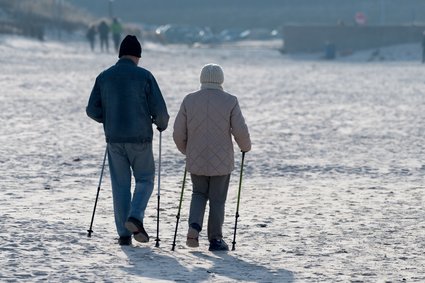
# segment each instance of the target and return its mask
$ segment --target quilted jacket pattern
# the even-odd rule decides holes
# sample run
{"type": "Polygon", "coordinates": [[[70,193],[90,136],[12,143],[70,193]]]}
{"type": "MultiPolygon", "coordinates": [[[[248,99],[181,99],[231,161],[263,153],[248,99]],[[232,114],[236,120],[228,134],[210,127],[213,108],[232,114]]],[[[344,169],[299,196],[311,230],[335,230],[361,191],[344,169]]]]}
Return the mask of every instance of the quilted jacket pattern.
{"type": "Polygon", "coordinates": [[[186,155],[186,169],[191,173],[196,175],[211,176],[218,176],[230,174],[234,167],[234,153],[232,135],[241,150],[246,152],[251,149],[251,144],[250,135],[236,97],[228,93],[218,89],[201,89],[199,91],[189,94],[184,98],[174,124],[173,138],[179,151],[186,155]]]}

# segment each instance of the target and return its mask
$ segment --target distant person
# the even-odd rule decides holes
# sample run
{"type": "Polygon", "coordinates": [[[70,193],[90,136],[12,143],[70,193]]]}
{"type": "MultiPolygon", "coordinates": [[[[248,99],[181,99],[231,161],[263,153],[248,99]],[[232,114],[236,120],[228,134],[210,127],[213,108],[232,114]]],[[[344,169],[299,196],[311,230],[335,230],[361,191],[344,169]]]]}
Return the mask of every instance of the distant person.
{"type": "Polygon", "coordinates": [[[326,59],[330,60],[335,59],[336,53],[336,49],[335,44],[329,41],[326,41],[325,44],[325,59],[326,59]]]}
{"type": "Polygon", "coordinates": [[[94,51],[95,45],[95,37],[97,32],[96,27],[95,25],[90,25],[86,33],[86,38],[88,39],[90,46],[91,50],[94,51]]]}
{"type": "Polygon", "coordinates": [[[225,212],[225,206],[231,173],[234,168],[234,155],[232,134],[243,153],[251,149],[250,135],[236,97],[224,91],[222,86],[224,75],[221,66],[214,64],[208,64],[203,67],[200,75],[201,89],[189,94],[184,98],[174,124],[173,138],[179,151],[186,156],[186,170],[191,173],[193,189],[189,215],[189,225],[186,244],[190,247],[199,247],[198,237],[203,226],[203,222],[206,204],[209,200],[209,214],[207,231],[210,251],[228,250],[228,246],[223,239],[222,228],[225,212]]]}
{"type": "Polygon", "coordinates": [[[422,35],[422,63],[425,63],[425,30],[422,35]]]}
{"type": "Polygon", "coordinates": [[[121,43],[119,51],[119,60],[115,65],[104,71],[97,77],[86,108],[87,115],[94,120],[103,124],[107,145],[108,159],[112,188],[114,214],[116,227],[119,238],[118,243],[122,245],[131,245],[133,236],[136,241],[143,242],[149,242],[149,236],[144,228],[143,221],[146,208],[154,187],[154,175],[155,167],[152,146],[153,133],[152,124],[156,124],[158,131],[163,131],[167,128],[169,117],[164,99],[154,76],[147,70],[138,66],[142,51],[140,43],[135,36],[127,35],[121,43]],[[135,187],[132,195],[131,189],[132,173],[135,179],[135,187]]]}
{"type": "Polygon", "coordinates": [[[98,26],[98,32],[99,34],[101,51],[104,52],[104,51],[109,52],[109,36],[110,28],[106,21],[104,20],[102,20],[98,26]]]}
{"type": "Polygon", "coordinates": [[[121,36],[123,29],[122,25],[117,18],[114,18],[112,23],[111,25],[112,39],[113,37],[114,46],[117,53],[118,51],[119,45],[121,40],[121,36]]]}

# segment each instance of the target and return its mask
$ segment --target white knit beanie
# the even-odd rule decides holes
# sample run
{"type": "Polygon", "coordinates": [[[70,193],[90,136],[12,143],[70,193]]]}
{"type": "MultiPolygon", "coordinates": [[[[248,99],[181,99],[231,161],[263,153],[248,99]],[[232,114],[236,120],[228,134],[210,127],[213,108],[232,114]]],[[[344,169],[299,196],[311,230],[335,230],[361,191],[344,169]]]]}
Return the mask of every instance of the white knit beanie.
{"type": "Polygon", "coordinates": [[[219,89],[223,90],[222,85],[224,81],[224,74],[222,69],[219,65],[215,64],[206,64],[202,69],[200,77],[201,87],[201,89],[219,89]]]}

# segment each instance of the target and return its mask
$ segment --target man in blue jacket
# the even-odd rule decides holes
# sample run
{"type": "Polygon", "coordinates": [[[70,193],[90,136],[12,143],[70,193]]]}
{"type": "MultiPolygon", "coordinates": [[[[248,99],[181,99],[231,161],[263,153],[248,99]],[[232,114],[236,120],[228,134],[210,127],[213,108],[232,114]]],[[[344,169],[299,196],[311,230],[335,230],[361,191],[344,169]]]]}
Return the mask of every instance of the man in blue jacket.
{"type": "Polygon", "coordinates": [[[104,71],[97,77],[86,108],[87,115],[94,120],[103,124],[108,150],[108,160],[112,185],[114,212],[115,221],[120,245],[131,245],[133,235],[138,242],[149,242],[149,237],[144,228],[143,223],[144,213],[153,190],[154,184],[155,167],[152,149],[152,141],[153,135],[152,124],[155,124],[159,132],[164,130],[168,127],[169,116],[166,105],[158,85],[153,75],[147,70],[138,66],[142,51],[141,45],[135,36],[127,35],[121,43],[119,53],[119,60],[115,65],[104,71]],[[131,193],[131,173],[133,173],[136,183],[132,197],[131,193]]]}

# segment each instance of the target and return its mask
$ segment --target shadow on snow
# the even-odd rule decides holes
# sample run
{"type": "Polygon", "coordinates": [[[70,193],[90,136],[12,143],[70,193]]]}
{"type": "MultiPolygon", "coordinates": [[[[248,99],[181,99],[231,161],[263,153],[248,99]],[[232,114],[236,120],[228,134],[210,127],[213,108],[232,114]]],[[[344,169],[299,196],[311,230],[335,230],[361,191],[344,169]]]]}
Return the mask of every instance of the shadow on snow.
{"type": "Polygon", "coordinates": [[[222,252],[213,253],[209,252],[192,251],[186,254],[169,252],[162,249],[155,250],[147,247],[138,247],[134,248],[122,247],[122,249],[129,259],[129,266],[124,268],[129,273],[160,280],[168,280],[172,279],[175,282],[205,282],[215,278],[222,277],[233,280],[238,281],[274,282],[289,283],[294,281],[293,272],[283,269],[271,269],[256,263],[245,261],[238,257],[234,256],[230,253],[222,252]]]}

